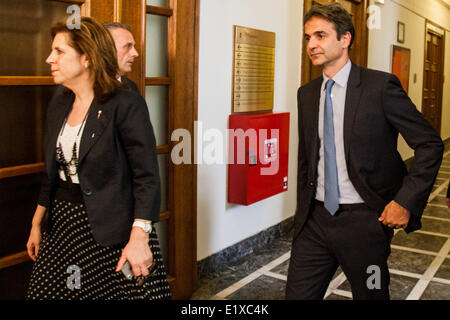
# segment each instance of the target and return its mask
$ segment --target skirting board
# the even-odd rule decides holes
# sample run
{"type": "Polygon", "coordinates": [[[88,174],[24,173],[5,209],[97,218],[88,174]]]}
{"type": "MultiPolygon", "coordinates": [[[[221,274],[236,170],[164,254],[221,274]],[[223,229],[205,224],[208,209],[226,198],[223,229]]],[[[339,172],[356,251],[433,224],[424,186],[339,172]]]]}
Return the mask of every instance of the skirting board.
{"type": "Polygon", "coordinates": [[[263,247],[269,244],[276,239],[282,236],[289,234],[293,227],[293,221],[294,217],[293,216],[267,229],[262,231],[255,235],[241,241],[236,244],[226,248],[217,253],[197,262],[198,274],[199,279],[222,270],[232,263],[239,260],[258,249],[263,247]]]}

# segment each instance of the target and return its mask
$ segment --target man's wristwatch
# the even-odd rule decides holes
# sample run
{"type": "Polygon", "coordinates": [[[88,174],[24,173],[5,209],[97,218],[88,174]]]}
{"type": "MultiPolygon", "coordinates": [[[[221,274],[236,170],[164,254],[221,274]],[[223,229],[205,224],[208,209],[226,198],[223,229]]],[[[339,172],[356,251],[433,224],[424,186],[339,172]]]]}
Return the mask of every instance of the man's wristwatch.
{"type": "Polygon", "coordinates": [[[145,233],[151,233],[152,229],[152,225],[151,222],[135,221],[132,226],[133,227],[139,227],[143,229],[145,233]]]}

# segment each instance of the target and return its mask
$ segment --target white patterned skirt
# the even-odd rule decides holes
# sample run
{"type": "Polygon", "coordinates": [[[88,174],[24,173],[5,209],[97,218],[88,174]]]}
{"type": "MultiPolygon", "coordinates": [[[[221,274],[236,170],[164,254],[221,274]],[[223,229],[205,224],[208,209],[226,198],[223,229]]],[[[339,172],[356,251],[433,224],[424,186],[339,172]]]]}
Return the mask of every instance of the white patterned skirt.
{"type": "Polygon", "coordinates": [[[149,238],[149,243],[157,269],[149,276],[145,278],[145,282],[139,286],[135,279],[127,280],[122,272],[115,272],[116,267],[122,251],[123,246],[99,246],[93,236],[79,186],[65,183],[63,187],[59,187],[54,200],[50,217],[52,226],[49,232],[44,232],[37,257],[33,267],[26,298],[34,299],[91,300],[100,299],[128,300],[137,299],[153,300],[158,299],[170,299],[170,290],[156,232],[153,228],[149,238]]]}

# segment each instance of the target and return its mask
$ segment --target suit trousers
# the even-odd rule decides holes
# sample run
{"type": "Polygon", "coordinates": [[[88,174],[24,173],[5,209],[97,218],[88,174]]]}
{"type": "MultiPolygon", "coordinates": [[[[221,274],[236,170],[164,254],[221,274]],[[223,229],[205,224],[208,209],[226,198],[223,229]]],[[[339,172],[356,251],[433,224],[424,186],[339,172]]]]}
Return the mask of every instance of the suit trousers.
{"type": "Polygon", "coordinates": [[[351,286],[353,300],[369,300],[374,299],[389,300],[389,283],[390,279],[387,261],[390,254],[390,245],[394,231],[378,221],[379,213],[363,204],[354,204],[342,205],[333,217],[323,206],[323,202],[313,201],[308,219],[300,233],[293,241],[289,266],[286,290],[286,299],[293,300],[318,300],[323,299],[330,282],[338,267],[340,265],[351,286]]]}

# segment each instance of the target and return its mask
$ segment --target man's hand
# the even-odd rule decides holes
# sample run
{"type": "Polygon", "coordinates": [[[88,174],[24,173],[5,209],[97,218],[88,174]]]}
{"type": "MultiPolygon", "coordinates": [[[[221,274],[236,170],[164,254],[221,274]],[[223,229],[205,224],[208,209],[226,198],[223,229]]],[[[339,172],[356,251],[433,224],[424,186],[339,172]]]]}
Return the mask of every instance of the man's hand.
{"type": "Polygon", "coordinates": [[[399,204],[392,200],[385,208],[378,220],[388,227],[393,228],[405,228],[408,224],[410,217],[410,212],[399,204]]]}

